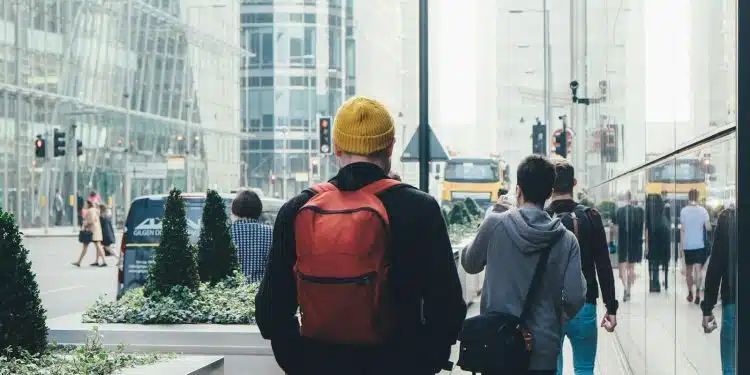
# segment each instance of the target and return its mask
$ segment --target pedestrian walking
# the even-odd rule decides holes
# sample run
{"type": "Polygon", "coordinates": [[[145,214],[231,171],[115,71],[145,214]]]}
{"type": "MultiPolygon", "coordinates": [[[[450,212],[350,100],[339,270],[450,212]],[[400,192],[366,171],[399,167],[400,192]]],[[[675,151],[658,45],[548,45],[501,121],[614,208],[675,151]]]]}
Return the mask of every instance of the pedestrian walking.
{"type": "Polygon", "coordinates": [[[85,201],[84,208],[86,213],[83,219],[83,223],[81,231],[79,233],[79,241],[82,245],[82,249],[79,257],[77,261],[72,264],[75,266],[80,267],[82,261],[87,252],[89,244],[93,243],[96,251],[96,257],[95,262],[90,264],[92,266],[105,267],[107,265],[101,242],[103,238],[100,220],[99,207],[95,206],[93,202],[89,201],[85,201]],[[101,264],[99,261],[101,258],[101,264]]]}
{"type": "MultiPolygon", "coordinates": [[[[555,164],[556,177],[550,204],[547,210],[554,217],[558,217],[566,228],[574,234],[577,239],[581,252],[581,264],[587,287],[586,302],[577,315],[564,326],[562,340],[567,337],[573,349],[573,362],[576,375],[593,375],[596,359],[599,326],[612,333],[617,325],[616,315],[619,306],[615,292],[615,283],[607,240],[602,218],[598,210],[584,206],[573,199],[573,190],[577,184],[574,167],[568,161],[560,161],[555,164]],[[597,323],[597,303],[600,289],[606,311],[601,323],[597,323]]],[[[557,374],[562,375],[563,359],[562,353],[558,358],[557,374]]]]}
{"type": "Polygon", "coordinates": [[[575,235],[566,229],[559,218],[552,218],[543,208],[546,200],[550,198],[555,180],[555,168],[544,156],[532,155],[524,159],[518,166],[517,173],[516,199],[518,207],[499,214],[492,214],[482,223],[475,239],[462,252],[461,263],[468,274],[475,274],[485,270],[485,277],[481,295],[480,315],[466,321],[462,332],[459,364],[466,370],[480,372],[484,375],[505,374],[521,374],[552,375],[556,373],[558,357],[561,351],[563,323],[576,316],[586,300],[586,283],[581,270],[581,253],[575,235]],[[464,354],[482,352],[484,347],[500,346],[513,352],[487,352],[485,356],[471,357],[464,354]],[[508,342],[517,343],[509,347],[508,342]]]}
{"type": "Polygon", "coordinates": [[[341,167],[337,175],[328,182],[314,186],[295,196],[280,209],[275,223],[268,265],[256,299],[256,321],[263,337],[270,340],[276,361],[286,374],[296,375],[345,374],[434,374],[449,366],[450,351],[457,338],[466,310],[452,248],[440,207],[432,196],[389,177],[395,139],[394,121],[386,108],[376,100],[354,96],[346,101],[337,112],[333,129],[334,153],[341,167]],[[296,316],[299,307],[301,322],[296,316]]]}

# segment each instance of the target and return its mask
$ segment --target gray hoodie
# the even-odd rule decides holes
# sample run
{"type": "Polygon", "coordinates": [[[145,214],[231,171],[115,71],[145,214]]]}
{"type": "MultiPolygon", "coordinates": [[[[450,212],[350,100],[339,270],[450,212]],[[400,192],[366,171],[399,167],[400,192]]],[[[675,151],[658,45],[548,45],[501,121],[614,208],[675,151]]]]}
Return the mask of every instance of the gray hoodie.
{"type": "Polygon", "coordinates": [[[574,234],[567,230],[558,219],[553,219],[543,210],[534,206],[526,205],[518,209],[514,208],[501,214],[493,213],[483,222],[474,241],[462,251],[461,263],[467,273],[474,274],[486,269],[481,297],[480,312],[503,312],[520,316],[541,249],[552,246],[546,271],[535,299],[528,324],[533,336],[533,347],[531,370],[552,370],[556,368],[558,355],[561,349],[561,337],[562,323],[575,316],[585,302],[586,284],[582,273],[579,246],[574,234]]]}

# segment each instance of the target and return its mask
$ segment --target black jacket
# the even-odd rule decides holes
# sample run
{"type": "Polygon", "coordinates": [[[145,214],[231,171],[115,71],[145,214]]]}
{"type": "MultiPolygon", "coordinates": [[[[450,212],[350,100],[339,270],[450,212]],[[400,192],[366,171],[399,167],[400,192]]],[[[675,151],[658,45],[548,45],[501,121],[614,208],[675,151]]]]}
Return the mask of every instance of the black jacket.
{"type": "MultiPolygon", "coordinates": [[[[408,185],[402,185],[386,190],[378,195],[385,207],[390,220],[392,261],[390,273],[391,292],[396,310],[396,334],[386,345],[372,346],[331,345],[300,337],[298,320],[295,315],[298,307],[295,276],[293,271],[296,255],[293,225],[297,212],[312,196],[310,192],[303,192],[293,198],[281,208],[276,219],[267,270],[256,299],[256,321],[264,338],[270,339],[277,362],[287,374],[435,374],[449,359],[451,346],[455,343],[466,313],[466,307],[452,249],[440,208],[434,198],[408,185]]],[[[371,163],[357,163],[345,166],[331,182],[342,190],[356,190],[370,183],[387,177],[381,168],[371,163]]]]}
{"type": "MultiPolygon", "coordinates": [[[[581,259],[582,271],[587,283],[587,303],[595,304],[599,294],[599,286],[601,286],[602,295],[608,314],[616,315],[619,304],[615,294],[615,285],[611,261],[609,255],[609,249],[601,217],[598,211],[594,209],[589,209],[585,218],[579,218],[579,244],[581,251],[581,259]]],[[[572,199],[554,200],[546,210],[552,215],[556,214],[573,212],[579,204],[572,199]]]]}
{"type": "Polygon", "coordinates": [[[736,236],[736,211],[733,209],[726,209],[719,215],[714,236],[713,247],[711,253],[711,258],[706,273],[705,282],[704,299],[701,304],[704,316],[710,316],[715,305],[718,301],[720,291],[721,300],[723,305],[736,304],[736,298],[735,277],[737,270],[737,252],[738,250],[736,236]]]}

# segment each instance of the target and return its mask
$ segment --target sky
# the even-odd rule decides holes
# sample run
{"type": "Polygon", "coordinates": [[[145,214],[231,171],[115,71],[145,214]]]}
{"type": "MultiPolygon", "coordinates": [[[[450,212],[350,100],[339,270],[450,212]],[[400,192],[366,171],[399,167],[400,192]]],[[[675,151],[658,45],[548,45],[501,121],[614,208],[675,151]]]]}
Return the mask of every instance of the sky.
{"type": "MultiPolygon", "coordinates": [[[[644,0],[645,23],[646,87],[646,122],[688,121],[690,114],[689,108],[690,78],[689,49],[690,7],[685,5],[685,0],[644,0]],[[669,14],[670,22],[664,22],[664,14],[669,14]],[[671,98],[666,104],[664,98],[671,98]]],[[[474,109],[476,73],[471,67],[476,66],[476,37],[475,33],[476,1],[437,0],[442,8],[439,21],[440,28],[433,43],[438,43],[441,61],[438,73],[441,91],[440,99],[442,108],[451,108],[451,111],[441,111],[439,123],[466,123],[475,118],[474,109]],[[463,22],[455,22],[458,18],[463,22]]]]}

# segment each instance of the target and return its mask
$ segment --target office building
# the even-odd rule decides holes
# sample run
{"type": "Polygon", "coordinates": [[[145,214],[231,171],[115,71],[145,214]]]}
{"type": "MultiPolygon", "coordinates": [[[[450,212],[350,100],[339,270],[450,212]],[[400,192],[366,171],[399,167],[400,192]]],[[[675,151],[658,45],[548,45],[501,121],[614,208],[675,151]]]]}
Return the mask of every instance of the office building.
{"type": "Polygon", "coordinates": [[[258,0],[246,1],[241,3],[241,45],[254,54],[240,69],[240,93],[242,130],[250,137],[241,147],[244,165],[242,178],[246,185],[259,188],[274,196],[291,197],[310,183],[324,179],[334,172],[332,157],[319,154],[317,119],[321,116],[333,116],[345,97],[354,93],[354,42],[352,29],[354,2],[339,0],[309,0],[285,3],[258,0]]]}
{"type": "Polygon", "coordinates": [[[143,194],[166,192],[172,185],[185,190],[230,189],[239,183],[240,159],[239,150],[240,128],[238,80],[239,62],[248,55],[238,45],[239,4],[229,0],[175,0],[159,1],[56,0],[52,1],[3,1],[0,6],[0,158],[2,198],[3,207],[19,213],[22,226],[38,225],[45,220],[44,208],[57,189],[67,198],[65,203],[74,203],[73,196],[95,190],[121,210],[133,197],[143,194]],[[53,157],[54,130],[65,133],[66,156],[53,157]],[[36,136],[46,140],[46,158],[35,157],[36,136]],[[82,143],[82,155],[76,157],[77,139],[82,143]]]}

